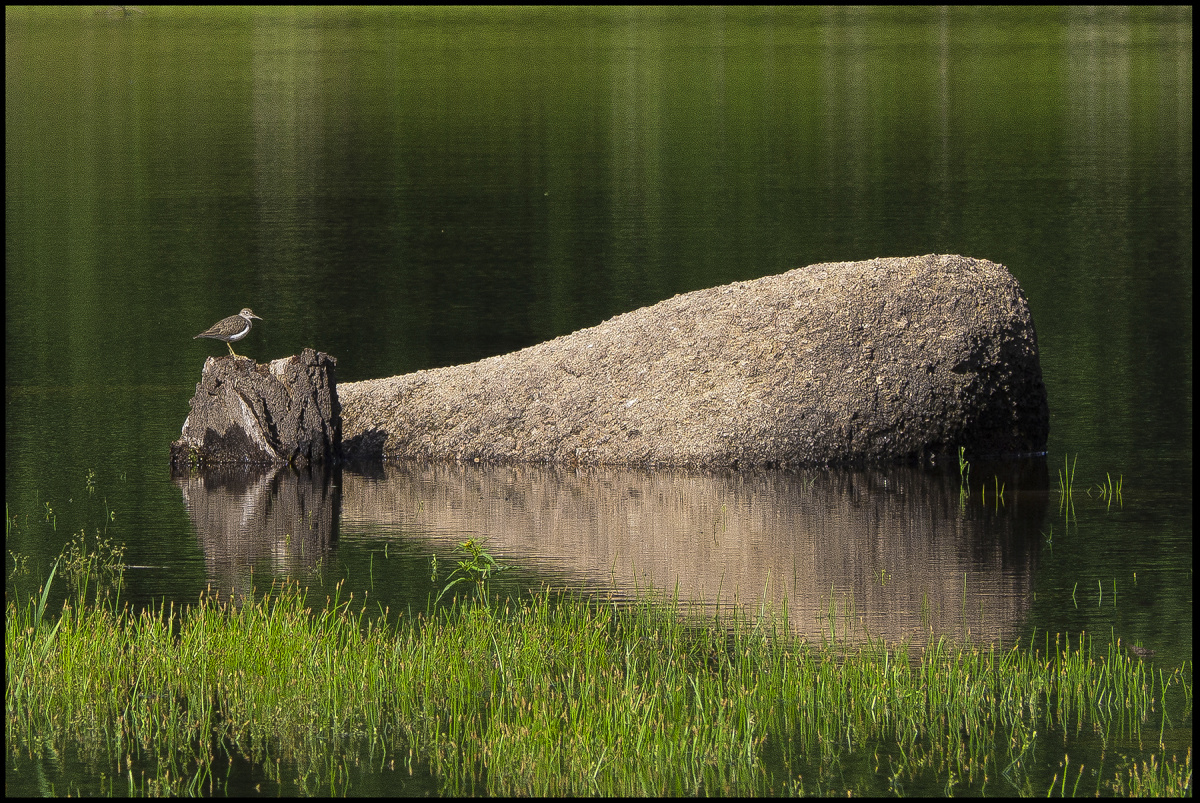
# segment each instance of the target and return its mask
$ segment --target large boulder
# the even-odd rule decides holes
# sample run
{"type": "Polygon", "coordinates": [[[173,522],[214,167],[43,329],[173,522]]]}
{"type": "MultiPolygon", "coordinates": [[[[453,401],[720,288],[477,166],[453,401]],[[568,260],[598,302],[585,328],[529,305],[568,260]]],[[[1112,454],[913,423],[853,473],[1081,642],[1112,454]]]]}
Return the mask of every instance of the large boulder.
{"type": "Polygon", "coordinates": [[[529,348],[473,363],[342,385],[343,454],[350,458],[410,458],[491,461],[532,461],[700,467],[881,462],[952,453],[961,445],[973,456],[1043,452],[1048,434],[1048,411],[1034,328],[1026,298],[1013,276],[1000,264],[959,256],[929,255],[813,265],[778,275],[687,293],[529,348]]]}
{"type": "Polygon", "coordinates": [[[178,469],[236,465],[306,465],[335,462],[339,457],[341,426],[335,375],[336,359],[310,348],[297,355],[260,364],[248,358],[230,356],[210,357],[206,362],[179,439],[171,445],[171,463],[178,469]]]}

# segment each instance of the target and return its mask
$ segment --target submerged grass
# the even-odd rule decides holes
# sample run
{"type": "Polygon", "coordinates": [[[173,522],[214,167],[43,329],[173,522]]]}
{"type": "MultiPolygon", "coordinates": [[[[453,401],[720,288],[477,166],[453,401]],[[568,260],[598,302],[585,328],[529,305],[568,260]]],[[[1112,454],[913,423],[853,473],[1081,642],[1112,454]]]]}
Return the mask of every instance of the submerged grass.
{"type": "Polygon", "coordinates": [[[959,647],[939,639],[919,648],[808,643],[764,620],[691,624],[669,599],[621,608],[543,592],[497,607],[463,602],[417,617],[370,616],[339,594],[314,607],[305,591],[290,582],[253,601],[208,596],[183,611],[169,605],[135,614],[103,603],[67,606],[54,624],[47,621],[36,600],[6,604],[6,742],[11,750],[34,755],[76,747],[119,779],[122,755],[130,793],[222,793],[228,780],[216,772],[218,755],[246,757],[278,782],[287,765],[301,793],[346,793],[360,758],[382,769],[430,772],[442,794],[733,794],[795,792],[918,793],[959,788],[988,793],[1191,794],[1191,755],[1168,755],[1162,733],[1191,719],[1191,663],[1169,674],[1127,654],[1117,643],[1099,651],[1088,636],[1043,638],[1022,646],[959,647]],[[1066,755],[1066,738],[1082,734],[1114,746],[1150,744],[1148,757],[1127,766],[1094,766],[1079,789],[1080,766],[1066,755]],[[1049,790],[1033,768],[1056,748],[1065,756],[1049,790]],[[872,763],[875,770],[844,780],[854,762],[872,763]],[[133,777],[133,755],[150,774],[133,777]]]}

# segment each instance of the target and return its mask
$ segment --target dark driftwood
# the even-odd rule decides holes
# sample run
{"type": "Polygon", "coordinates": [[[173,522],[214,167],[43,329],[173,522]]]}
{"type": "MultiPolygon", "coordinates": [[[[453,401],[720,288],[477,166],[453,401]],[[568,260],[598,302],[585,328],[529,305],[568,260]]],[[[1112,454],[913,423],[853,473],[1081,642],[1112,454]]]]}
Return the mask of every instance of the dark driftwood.
{"type": "Polygon", "coordinates": [[[1044,451],[1048,432],[1048,411],[1034,327],[1025,296],[1013,276],[1000,264],[959,256],[929,255],[813,265],[778,275],[684,294],[523,350],[473,363],[340,386],[346,456],[355,459],[403,458],[703,467],[881,462],[952,453],[961,445],[972,455],[1028,454],[1044,451]]]}
{"type": "Polygon", "coordinates": [[[178,468],[240,464],[247,465],[266,465],[326,463],[337,460],[341,438],[340,410],[335,381],[335,358],[307,348],[301,354],[263,364],[233,356],[211,357],[207,360],[179,440],[171,445],[171,462],[178,468]]]}

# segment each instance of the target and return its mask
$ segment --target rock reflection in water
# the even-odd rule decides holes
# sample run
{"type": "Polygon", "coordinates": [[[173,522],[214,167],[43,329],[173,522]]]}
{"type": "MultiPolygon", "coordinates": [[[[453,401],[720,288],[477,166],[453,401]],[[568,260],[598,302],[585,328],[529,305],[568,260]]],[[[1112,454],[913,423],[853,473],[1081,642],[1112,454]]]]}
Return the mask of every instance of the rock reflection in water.
{"type": "Polygon", "coordinates": [[[761,471],[708,473],[529,466],[482,467],[452,464],[403,464],[375,469],[370,478],[347,470],[343,476],[343,527],[383,526],[445,548],[469,535],[486,538],[491,553],[554,576],[556,583],[632,596],[648,588],[677,593],[684,605],[738,604],[750,615],[764,602],[777,609],[786,603],[793,630],[816,639],[828,634],[832,595],[838,638],[860,639],[864,633],[891,641],[933,633],[984,640],[1012,639],[1028,606],[1047,497],[1044,460],[973,465],[973,496],[960,506],[959,476],[911,466],[868,470],[761,471]],[[1004,502],[997,505],[993,476],[1005,485],[1004,502]],[[979,487],[986,477],[986,503],[979,487]]]}
{"type": "Polygon", "coordinates": [[[301,471],[287,466],[273,469],[250,467],[222,467],[195,474],[177,473],[174,478],[200,542],[209,578],[220,592],[237,596],[250,593],[254,585],[253,570],[257,564],[281,574],[310,571],[327,555],[335,537],[338,514],[338,497],[333,470],[318,465],[301,471]]]}

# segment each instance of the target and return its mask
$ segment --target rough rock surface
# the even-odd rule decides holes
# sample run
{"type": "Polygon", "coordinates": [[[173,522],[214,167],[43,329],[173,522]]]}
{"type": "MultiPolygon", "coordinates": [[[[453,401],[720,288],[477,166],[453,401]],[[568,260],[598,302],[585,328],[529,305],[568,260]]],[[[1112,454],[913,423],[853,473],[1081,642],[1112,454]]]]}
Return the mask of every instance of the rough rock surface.
{"type": "Polygon", "coordinates": [[[961,256],[928,255],[813,265],[778,275],[683,294],[524,350],[472,363],[339,386],[344,430],[343,454],[350,459],[409,458],[496,461],[536,461],[698,467],[882,462],[955,452],[960,445],[976,456],[1043,452],[1048,432],[1048,412],[1035,332],[1026,298],[1013,276],[1000,264],[961,256]]]}
{"type": "Polygon", "coordinates": [[[291,464],[300,466],[338,460],[341,436],[340,413],[335,380],[336,359],[310,348],[297,355],[262,364],[246,358],[211,357],[205,362],[202,378],[191,401],[191,411],[183,426],[181,439],[171,445],[171,463],[177,468],[240,464],[267,465],[291,464]]]}

